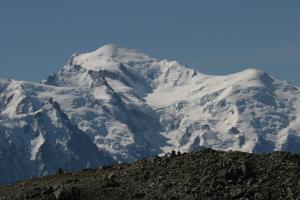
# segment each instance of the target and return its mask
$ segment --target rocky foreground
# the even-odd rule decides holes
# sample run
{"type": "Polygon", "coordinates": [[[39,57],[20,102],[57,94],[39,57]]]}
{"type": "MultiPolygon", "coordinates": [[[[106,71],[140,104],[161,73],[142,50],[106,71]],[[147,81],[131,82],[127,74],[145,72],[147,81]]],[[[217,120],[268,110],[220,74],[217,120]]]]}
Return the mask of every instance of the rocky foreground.
{"type": "Polygon", "coordinates": [[[300,199],[300,156],[288,153],[278,152],[260,155],[237,152],[225,152],[206,149],[196,152],[182,154],[173,152],[173,153],[164,157],[154,157],[139,161],[132,164],[119,164],[112,166],[106,166],[101,169],[86,169],[80,172],[74,173],[70,173],[59,170],[56,175],[24,181],[0,187],[0,199],[22,199],[67,200],[108,199],[188,199],[300,199]]]}

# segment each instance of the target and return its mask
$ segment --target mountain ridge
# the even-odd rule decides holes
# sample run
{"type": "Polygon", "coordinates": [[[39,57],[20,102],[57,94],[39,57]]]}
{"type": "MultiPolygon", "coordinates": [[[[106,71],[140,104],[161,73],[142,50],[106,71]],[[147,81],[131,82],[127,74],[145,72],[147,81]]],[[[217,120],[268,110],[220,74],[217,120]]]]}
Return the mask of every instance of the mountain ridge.
{"type": "MultiPolygon", "coordinates": [[[[0,169],[11,169],[15,164],[5,164],[4,158],[12,157],[15,163],[21,162],[30,163],[31,174],[40,175],[51,174],[57,170],[58,164],[47,164],[52,159],[39,160],[38,154],[47,154],[48,149],[63,149],[53,154],[61,161],[60,165],[65,166],[63,159],[69,155],[77,165],[69,170],[75,170],[92,162],[93,158],[85,159],[84,153],[91,151],[91,155],[101,157],[94,165],[100,165],[118,162],[130,162],[147,157],[164,154],[176,149],[185,152],[206,147],[221,150],[235,150],[259,153],[277,151],[291,151],[295,153],[300,153],[299,147],[300,141],[300,121],[299,117],[300,101],[300,93],[299,88],[289,83],[277,79],[260,70],[252,68],[234,74],[222,76],[206,75],[180,64],[176,61],[159,60],[146,55],[135,50],[123,48],[117,45],[106,45],[92,52],[73,55],[57,74],[52,74],[40,83],[34,83],[26,81],[6,80],[0,80],[0,134],[3,138],[3,143],[0,147],[0,169]],[[47,119],[42,122],[36,120],[32,123],[32,116],[46,112],[47,119]],[[53,115],[44,110],[45,105],[57,112],[63,115],[53,115]],[[16,146],[24,155],[12,154],[16,146]],[[44,136],[52,132],[59,132],[45,140],[44,136]],[[44,148],[48,140],[61,142],[52,142],[49,148],[44,148]],[[77,135],[86,141],[84,147],[77,135]],[[71,133],[72,136],[62,139],[66,133],[71,133]],[[68,149],[65,144],[75,144],[68,149]]],[[[19,178],[8,179],[0,182],[9,182],[19,178]]]]}

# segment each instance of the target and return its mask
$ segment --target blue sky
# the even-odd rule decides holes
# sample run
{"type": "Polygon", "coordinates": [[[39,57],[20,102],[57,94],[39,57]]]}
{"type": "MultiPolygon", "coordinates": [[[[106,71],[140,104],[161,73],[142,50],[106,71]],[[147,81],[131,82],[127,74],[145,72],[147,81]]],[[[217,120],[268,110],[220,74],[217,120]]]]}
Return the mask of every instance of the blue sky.
{"type": "Polygon", "coordinates": [[[133,48],[158,58],[176,59],[181,63],[199,69],[202,73],[217,74],[227,74],[239,71],[247,67],[254,67],[259,68],[281,79],[300,85],[299,73],[300,69],[300,1],[284,0],[253,0],[249,1],[233,0],[185,0],[153,0],[149,1],[139,0],[50,0],[30,0],[26,1],[14,0],[1,0],[0,5],[0,78],[12,77],[16,79],[38,81],[43,79],[50,73],[57,72],[73,53],[91,51],[105,44],[115,43],[128,48],[133,48]]]}

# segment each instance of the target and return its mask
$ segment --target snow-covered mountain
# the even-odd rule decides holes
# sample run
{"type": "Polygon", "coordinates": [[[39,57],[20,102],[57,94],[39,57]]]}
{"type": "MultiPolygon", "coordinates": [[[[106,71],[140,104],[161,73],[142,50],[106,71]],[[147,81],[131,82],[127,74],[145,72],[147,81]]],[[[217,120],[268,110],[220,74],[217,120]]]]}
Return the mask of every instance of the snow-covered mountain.
{"type": "Polygon", "coordinates": [[[287,82],[277,80],[273,77],[257,69],[249,69],[235,74],[224,76],[213,76],[204,74],[182,65],[175,61],[158,60],[139,52],[114,45],[106,45],[92,52],[83,54],[75,54],[57,74],[53,74],[40,83],[11,80],[0,80],[0,184],[32,176],[45,175],[53,172],[60,168],[75,170],[85,167],[93,167],[118,162],[129,162],[145,157],[162,154],[174,150],[187,151],[205,147],[223,150],[237,150],[251,152],[269,152],[278,150],[291,151],[300,154],[300,95],[299,88],[287,82]]]}

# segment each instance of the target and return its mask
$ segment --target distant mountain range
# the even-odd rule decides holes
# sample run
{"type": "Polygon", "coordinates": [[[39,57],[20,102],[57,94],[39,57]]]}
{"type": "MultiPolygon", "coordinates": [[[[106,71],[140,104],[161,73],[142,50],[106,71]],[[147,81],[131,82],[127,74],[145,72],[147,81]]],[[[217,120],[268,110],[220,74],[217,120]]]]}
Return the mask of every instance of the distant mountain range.
{"type": "Polygon", "coordinates": [[[73,55],[66,65],[56,74],[52,74],[45,80],[40,83],[11,80],[0,80],[0,183],[6,183],[30,177],[50,174],[61,168],[68,170],[77,170],[87,167],[96,167],[118,162],[130,162],[146,157],[163,154],[172,150],[188,151],[208,147],[220,150],[236,150],[256,153],[278,151],[289,151],[300,154],[300,93],[299,88],[285,81],[281,81],[257,69],[249,69],[235,74],[224,76],[207,75],[182,65],[175,61],[158,60],[137,51],[120,47],[116,45],[107,45],[89,53],[73,55]]]}

